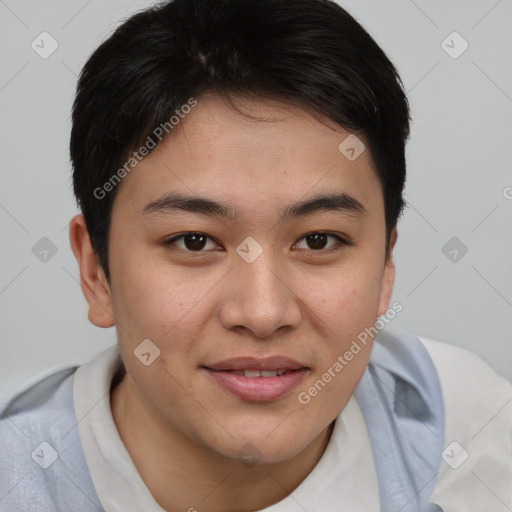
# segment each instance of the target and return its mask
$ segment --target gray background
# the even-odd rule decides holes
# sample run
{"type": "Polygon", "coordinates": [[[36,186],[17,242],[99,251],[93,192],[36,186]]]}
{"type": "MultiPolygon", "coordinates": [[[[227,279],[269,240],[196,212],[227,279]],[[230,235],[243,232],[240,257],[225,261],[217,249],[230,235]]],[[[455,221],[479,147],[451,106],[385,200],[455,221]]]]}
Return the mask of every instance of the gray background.
{"type": "MultiPolygon", "coordinates": [[[[399,226],[399,239],[395,252],[397,275],[393,299],[401,302],[404,308],[397,321],[418,334],[472,349],[508,379],[512,379],[512,186],[511,153],[512,87],[511,48],[512,0],[486,0],[458,1],[409,0],[383,1],[339,0],[341,4],[363,24],[396,64],[409,95],[414,122],[408,152],[407,210],[399,226]],[[457,30],[470,46],[457,58],[450,57],[441,46],[445,39],[453,52],[460,52],[462,40],[446,37],[457,30]],[[442,248],[455,236],[455,245],[442,248]],[[462,257],[462,243],[469,251],[462,257]]],[[[80,289],[78,269],[69,245],[67,223],[77,211],[72,193],[68,152],[71,107],[77,74],[92,50],[108,35],[121,19],[153,2],[103,0],[31,1],[0,0],[0,33],[2,53],[0,72],[1,149],[0,226],[2,238],[0,252],[0,384],[6,394],[37,374],[70,364],[81,364],[116,341],[114,329],[99,329],[88,323],[86,304],[80,289]],[[46,30],[60,45],[51,56],[43,60],[30,46],[46,30]],[[44,236],[51,240],[58,252],[41,262],[32,249],[44,236]]]]}

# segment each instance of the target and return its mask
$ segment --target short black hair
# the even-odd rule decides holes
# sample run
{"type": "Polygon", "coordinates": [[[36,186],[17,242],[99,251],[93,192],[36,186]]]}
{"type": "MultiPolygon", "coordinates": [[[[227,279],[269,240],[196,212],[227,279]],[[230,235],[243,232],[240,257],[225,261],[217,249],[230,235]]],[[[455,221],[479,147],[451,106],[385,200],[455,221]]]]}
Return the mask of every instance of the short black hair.
{"type": "MultiPolygon", "coordinates": [[[[379,46],[355,19],[334,1],[326,0],[170,0],[135,14],[122,23],[91,55],[80,74],[73,108],[70,144],[74,192],[84,217],[91,240],[105,274],[109,279],[108,244],[111,213],[117,187],[108,185],[123,166],[134,150],[153,133],[155,127],[169,125],[170,117],[193,99],[199,100],[204,93],[214,93],[229,98],[244,96],[277,99],[307,110],[331,121],[353,133],[361,134],[368,145],[382,188],[385,207],[387,249],[391,234],[404,208],[403,191],[406,173],[405,144],[409,135],[409,107],[402,83],[396,69],[379,46]]],[[[119,172],[117,179],[126,174],[119,172]]]]}

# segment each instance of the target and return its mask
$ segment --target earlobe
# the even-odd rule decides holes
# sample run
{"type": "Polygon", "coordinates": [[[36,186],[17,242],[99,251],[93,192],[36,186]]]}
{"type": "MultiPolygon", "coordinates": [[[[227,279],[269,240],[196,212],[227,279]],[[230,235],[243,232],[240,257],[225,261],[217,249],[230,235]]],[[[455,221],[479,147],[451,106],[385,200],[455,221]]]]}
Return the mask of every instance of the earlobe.
{"type": "Polygon", "coordinates": [[[384,315],[388,309],[393,290],[395,275],[395,267],[393,259],[393,251],[397,238],[397,229],[395,228],[391,234],[389,251],[386,258],[385,268],[383,272],[381,293],[378,316],[384,315]]]}
{"type": "Polygon", "coordinates": [[[69,234],[71,247],[79,266],[80,272],[80,279],[82,291],[89,305],[88,316],[89,320],[95,325],[99,327],[111,327],[115,325],[112,304],[112,300],[110,286],[100,265],[97,255],[92,246],[83,215],[79,214],[71,219],[69,234]]]}

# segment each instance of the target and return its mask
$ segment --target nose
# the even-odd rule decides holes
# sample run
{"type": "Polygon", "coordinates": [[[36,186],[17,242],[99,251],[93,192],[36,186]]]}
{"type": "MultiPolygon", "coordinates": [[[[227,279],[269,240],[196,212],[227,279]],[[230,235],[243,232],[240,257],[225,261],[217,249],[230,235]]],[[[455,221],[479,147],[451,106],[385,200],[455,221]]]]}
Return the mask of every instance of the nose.
{"type": "Polygon", "coordinates": [[[240,258],[236,259],[220,310],[220,319],[224,328],[250,332],[252,336],[263,339],[267,338],[279,330],[294,329],[299,325],[302,315],[300,306],[301,302],[283,268],[277,265],[276,262],[264,256],[265,252],[254,262],[248,263],[240,258]]]}

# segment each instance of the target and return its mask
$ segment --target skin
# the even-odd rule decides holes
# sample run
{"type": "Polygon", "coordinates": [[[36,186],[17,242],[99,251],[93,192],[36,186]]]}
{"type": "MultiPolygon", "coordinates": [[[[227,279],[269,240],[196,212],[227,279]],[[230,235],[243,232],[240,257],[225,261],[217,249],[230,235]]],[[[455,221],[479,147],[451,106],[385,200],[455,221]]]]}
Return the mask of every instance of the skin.
{"type": "MultiPolygon", "coordinates": [[[[89,305],[89,320],[100,328],[115,325],[126,374],[110,395],[114,421],[141,477],[159,504],[168,511],[189,510],[192,506],[201,512],[258,510],[281,500],[299,485],[319,461],[327,445],[334,421],[347,403],[368,364],[371,342],[307,405],[300,404],[297,396],[319,379],[365,328],[371,326],[388,308],[394,280],[392,249],[386,258],[384,203],[380,184],[367,149],[352,163],[337,148],[349,133],[338,126],[327,126],[303,110],[270,100],[237,98],[237,108],[265,119],[255,120],[243,115],[218,96],[206,94],[169,137],[123,179],[113,205],[109,243],[110,283],[100,268],[81,215],[72,218],[69,238],[80,268],[82,288],[89,305]],[[235,356],[263,357],[282,354],[293,358],[309,368],[299,387],[275,402],[244,401],[215,384],[201,366],[235,356]],[[168,192],[204,197],[230,204],[239,217],[229,219],[182,211],[143,213],[144,206],[168,192]],[[336,211],[320,211],[303,217],[279,219],[282,206],[334,191],[348,193],[364,205],[365,215],[336,211]],[[167,246],[163,241],[188,231],[201,232],[210,237],[200,252],[188,250],[182,238],[167,246]],[[162,352],[150,366],[144,366],[133,353],[143,339],[150,339],[162,352]],[[235,250],[248,235],[255,239],[264,251],[253,263],[246,263],[235,250]],[[316,230],[342,236],[350,245],[341,244],[335,237],[327,237],[324,249],[307,242],[305,235],[316,230]],[[242,463],[249,442],[260,458],[253,466],[242,463]]],[[[393,230],[391,248],[397,239],[393,230]]]]}

